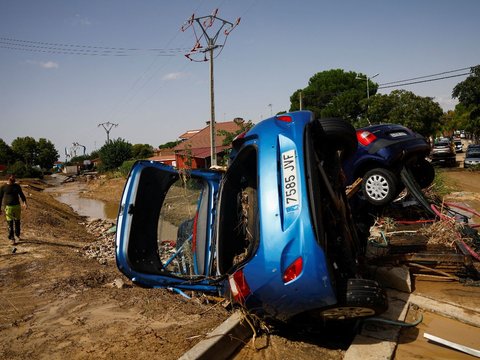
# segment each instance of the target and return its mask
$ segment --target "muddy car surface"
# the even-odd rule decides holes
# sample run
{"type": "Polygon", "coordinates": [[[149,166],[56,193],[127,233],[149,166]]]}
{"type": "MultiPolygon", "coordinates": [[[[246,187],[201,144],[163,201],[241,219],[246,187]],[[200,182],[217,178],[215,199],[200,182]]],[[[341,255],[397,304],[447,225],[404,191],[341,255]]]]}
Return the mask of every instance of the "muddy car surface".
{"type": "Polygon", "coordinates": [[[341,160],[355,152],[357,142],[354,128],[340,119],[314,119],[311,112],[301,111],[272,117],[261,122],[234,142],[235,157],[225,174],[204,170],[179,170],[156,162],[140,161],[133,166],[124,190],[117,224],[116,251],[118,268],[128,277],[140,285],[154,287],[170,287],[178,291],[193,290],[219,293],[264,318],[285,321],[306,314],[318,318],[341,319],[375,315],[384,311],[387,305],[384,291],[375,281],[361,278],[360,261],[365,245],[357,236],[345,196],[341,160]]]}

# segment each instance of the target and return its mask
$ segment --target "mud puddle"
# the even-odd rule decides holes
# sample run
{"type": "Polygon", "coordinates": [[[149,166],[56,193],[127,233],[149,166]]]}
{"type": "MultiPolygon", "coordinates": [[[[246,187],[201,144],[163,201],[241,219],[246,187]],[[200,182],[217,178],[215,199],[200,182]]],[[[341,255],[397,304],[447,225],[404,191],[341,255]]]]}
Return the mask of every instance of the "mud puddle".
{"type": "Polygon", "coordinates": [[[82,183],[75,183],[61,184],[62,185],[55,184],[54,187],[46,189],[46,191],[52,193],[57,200],[70,206],[77,214],[91,218],[96,218],[109,220],[113,220],[117,218],[119,205],[115,202],[106,202],[94,199],[81,197],[81,194],[86,191],[86,185],[82,183]]]}
{"type": "Polygon", "coordinates": [[[453,360],[462,359],[474,359],[472,355],[433,342],[424,337],[425,333],[474,349],[480,350],[479,344],[478,340],[480,336],[480,329],[476,327],[430,312],[420,309],[416,310],[410,310],[407,319],[412,316],[411,312],[422,312],[423,316],[423,322],[415,328],[402,329],[394,359],[449,359],[453,360]]]}

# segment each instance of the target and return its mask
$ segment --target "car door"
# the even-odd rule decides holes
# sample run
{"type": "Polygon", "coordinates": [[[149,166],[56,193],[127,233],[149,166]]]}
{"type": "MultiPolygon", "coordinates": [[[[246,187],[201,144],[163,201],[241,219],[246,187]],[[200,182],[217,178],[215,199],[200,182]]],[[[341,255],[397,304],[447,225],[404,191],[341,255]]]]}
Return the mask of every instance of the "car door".
{"type": "Polygon", "coordinates": [[[137,161],[133,166],[128,177],[121,200],[117,222],[116,245],[116,259],[118,268],[135,283],[149,287],[168,287],[204,291],[217,291],[221,285],[215,284],[214,268],[214,253],[212,244],[215,215],[215,206],[221,174],[217,172],[206,170],[181,171],[172,167],[153,161],[137,161]]]}

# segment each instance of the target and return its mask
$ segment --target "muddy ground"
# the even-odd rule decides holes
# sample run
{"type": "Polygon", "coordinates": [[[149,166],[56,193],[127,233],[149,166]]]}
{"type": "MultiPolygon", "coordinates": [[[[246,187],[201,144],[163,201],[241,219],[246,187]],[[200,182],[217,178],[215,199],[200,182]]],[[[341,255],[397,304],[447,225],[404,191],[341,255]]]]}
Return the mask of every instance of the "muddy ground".
{"type": "MultiPolygon", "coordinates": [[[[120,274],[111,258],[107,261],[86,256],[86,249],[92,249],[99,240],[99,234],[88,233],[85,219],[77,215],[67,206],[56,201],[51,194],[42,191],[46,184],[38,181],[20,181],[28,200],[28,208],[23,214],[22,240],[16,246],[16,252],[12,253],[13,247],[7,239],[6,224],[2,215],[0,223],[0,359],[151,359],[168,359],[177,358],[227,318],[229,314],[221,304],[199,297],[190,300],[162,289],[145,289],[134,286],[120,274]]],[[[108,181],[103,179],[92,185],[92,196],[106,200],[118,200],[125,180],[108,181]]]]}
{"type": "MultiPolygon", "coordinates": [[[[98,247],[105,241],[100,234],[89,232],[86,219],[77,215],[67,206],[56,201],[51,193],[42,191],[46,186],[43,182],[21,181],[28,199],[29,209],[24,212],[23,237],[14,254],[6,236],[6,224],[2,217],[0,221],[0,359],[131,359],[175,359],[203,338],[230,315],[228,310],[218,303],[201,296],[189,300],[163,289],[144,289],[134,286],[117,270],[113,257],[101,258],[88,256],[89,251],[98,247]]],[[[346,344],[336,344],[333,340],[324,347],[315,340],[307,337],[291,339],[275,335],[270,337],[268,351],[253,351],[253,347],[238,358],[264,358],[275,359],[292,358],[315,358],[342,359],[346,348],[346,344]]],[[[448,184],[456,191],[449,200],[471,202],[480,201],[480,174],[463,171],[448,171],[448,184]]],[[[90,182],[85,196],[118,203],[125,180],[101,178],[90,182]]],[[[326,334],[312,334],[312,337],[321,338],[326,334]]],[[[255,346],[263,347],[260,340],[255,346]]]]}

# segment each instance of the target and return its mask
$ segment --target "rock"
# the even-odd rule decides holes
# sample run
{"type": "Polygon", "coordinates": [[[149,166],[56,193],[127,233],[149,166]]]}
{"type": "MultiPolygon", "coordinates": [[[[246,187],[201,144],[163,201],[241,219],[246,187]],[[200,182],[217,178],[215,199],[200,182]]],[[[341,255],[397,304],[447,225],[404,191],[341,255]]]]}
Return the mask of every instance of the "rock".
{"type": "Polygon", "coordinates": [[[120,289],[125,287],[125,284],[123,280],[119,278],[117,278],[113,281],[113,285],[117,288],[120,289]]]}

